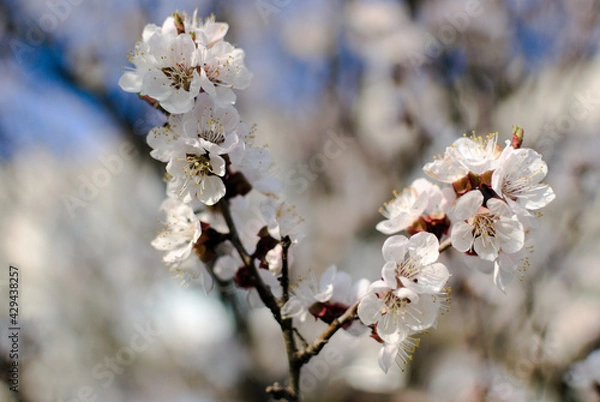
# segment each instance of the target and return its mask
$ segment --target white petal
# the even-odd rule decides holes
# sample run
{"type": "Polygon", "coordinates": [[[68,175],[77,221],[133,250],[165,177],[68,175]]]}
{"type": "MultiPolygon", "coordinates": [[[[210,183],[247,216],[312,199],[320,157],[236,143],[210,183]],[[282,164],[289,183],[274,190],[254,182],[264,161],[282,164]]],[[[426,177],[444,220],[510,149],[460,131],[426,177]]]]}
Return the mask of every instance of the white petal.
{"type": "Polygon", "coordinates": [[[403,285],[417,293],[426,293],[433,294],[438,293],[443,289],[449,278],[449,272],[445,265],[441,263],[436,263],[422,267],[417,278],[418,282],[411,281],[406,278],[402,278],[403,285]]]}
{"type": "Polygon", "coordinates": [[[213,205],[217,203],[226,193],[226,189],[224,184],[220,178],[216,176],[207,176],[203,181],[202,188],[197,191],[197,196],[200,201],[207,205],[213,205]]]}
{"type": "Polygon", "coordinates": [[[439,242],[437,238],[434,234],[426,232],[419,232],[411,237],[409,241],[409,248],[412,259],[418,259],[421,264],[430,264],[438,260],[439,254],[439,242]]]}
{"type": "Polygon", "coordinates": [[[473,244],[473,248],[476,253],[481,258],[488,261],[494,261],[498,257],[498,253],[500,248],[499,240],[495,237],[486,235],[482,235],[475,238],[473,244]]]}
{"type": "Polygon", "coordinates": [[[217,86],[215,90],[215,102],[222,107],[229,106],[236,103],[236,96],[234,92],[230,88],[219,86],[217,86]]]}
{"type": "Polygon", "coordinates": [[[338,272],[334,279],[333,288],[333,293],[330,300],[341,303],[349,305],[353,303],[356,299],[352,300],[352,278],[347,273],[343,272],[338,272]]]}
{"type": "Polygon", "coordinates": [[[124,91],[129,92],[136,93],[141,91],[143,79],[143,74],[141,74],[136,71],[127,71],[119,78],[118,84],[124,91]]]}
{"type": "Polygon", "coordinates": [[[389,261],[400,262],[404,261],[406,254],[408,250],[408,239],[404,236],[400,235],[396,235],[388,238],[384,243],[382,249],[382,253],[385,261],[389,261]]]}
{"type": "Polygon", "coordinates": [[[282,293],[282,289],[281,285],[279,281],[269,270],[265,269],[258,269],[259,274],[264,283],[271,289],[271,291],[276,298],[281,298],[282,293]]]}
{"type": "Polygon", "coordinates": [[[322,274],[320,282],[320,288],[318,293],[314,295],[315,299],[321,302],[325,302],[330,300],[333,294],[334,289],[333,285],[337,270],[335,266],[336,265],[332,265],[322,274]]]}
{"type": "Polygon", "coordinates": [[[469,218],[477,213],[479,209],[482,205],[484,198],[482,194],[479,190],[473,190],[460,197],[457,202],[456,205],[450,213],[453,220],[461,221],[469,218]]]}
{"type": "Polygon", "coordinates": [[[367,293],[360,302],[357,309],[358,316],[365,325],[369,325],[377,323],[381,316],[381,309],[383,305],[383,301],[376,296],[376,295],[372,293],[367,293]]]}
{"type": "Polygon", "coordinates": [[[496,235],[501,241],[502,250],[508,253],[513,253],[522,249],[524,245],[524,239],[525,233],[522,224],[515,218],[511,219],[502,219],[496,223],[496,235]]]}
{"type": "Polygon", "coordinates": [[[174,89],[170,92],[170,96],[165,100],[161,102],[161,106],[170,113],[175,114],[181,114],[189,112],[193,108],[194,104],[194,95],[187,91],[183,89],[174,89]]]}
{"type": "Polygon", "coordinates": [[[404,230],[413,223],[415,219],[411,214],[402,212],[395,217],[391,219],[387,219],[380,222],[376,225],[376,229],[380,232],[384,234],[390,235],[404,230]]]}
{"type": "Polygon", "coordinates": [[[386,283],[393,284],[395,288],[396,287],[397,281],[396,273],[397,265],[394,261],[390,261],[386,263],[385,263],[382,269],[381,274],[383,279],[386,283]]]}
{"type": "Polygon", "coordinates": [[[379,352],[378,359],[378,363],[381,369],[386,373],[387,373],[390,367],[394,364],[397,353],[397,346],[392,343],[385,343],[381,348],[379,352]]]}
{"type": "Polygon", "coordinates": [[[159,101],[163,101],[167,99],[170,95],[172,91],[171,82],[167,76],[161,71],[154,70],[149,72],[144,76],[142,90],[139,92],[143,95],[148,95],[153,98],[159,101]]]}
{"type": "Polygon", "coordinates": [[[406,325],[410,328],[416,331],[424,330],[433,326],[436,322],[439,309],[439,305],[435,300],[435,295],[423,295],[417,300],[406,307],[411,313],[406,320],[406,325]]]}
{"type": "Polygon", "coordinates": [[[359,280],[353,285],[353,286],[351,290],[350,298],[351,299],[347,300],[347,304],[352,304],[356,301],[363,297],[366,293],[368,289],[370,284],[369,280],[363,278],[359,280]]]}
{"type": "Polygon", "coordinates": [[[499,265],[498,261],[497,261],[495,262],[494,263],[494,270],[493,281],[496,286],[504,293],[506,294],[504,282],[506,277],[505,273],[502,270],[499,265]]]}
{"type": "Polygon", "coordinates": [[[160,161],[165,162],[169,161],[174,152],[174,148],[178,135],[173,131],[164,127],[155,127],[147,134],[147,143],[153,150],[149,153],[152,157],[160,161]]]}
{"type": "Polygon", "coordinates": [[[292,296],[286,303],[282,306],[281,311],[282,318],[289,318],[299,316],[303,313],[307,311],[306,307],[303,304],[299,299],[292,296]]]}
{"type": "Polygon", "coordinates": [[[463,221],[458,221],[452,226],[451,235],[452,246],[458,250],[458,251],[465,252],[469,251],[473,245],[474,238],[473,234],[473,230],[472,226],[467,223],[463,221]]]}
{"type": "Polygon", "coordinates": [[[525,196],[519,198],[518,201],[524,208],[531,210],[536,210],[542,208],[546,206],[556,198],[555,194],[552,188],[548,184],[544,184],[533,187],[529,190],[525,196]]]}
{"type": "Polygon", "coordinates": [[[210,164],[212,168],[215,175],[219,176],[223,176],[225,173],[225,169],[226,165],[225,160],[221,157],[217,155],[210,154],[209,156],[210,164]]]}
{"type": "Polygon", "coordinates": [[[468,170],[461,166],[454,165],[450,160],[446,159],[440,159],[432,162],[428,163],[424,166],[423,171],[430,177],[436,180],[446,183],[451,183],[464,177],[468,172],[468,170]]]}
{"type": "Polygon", "coordinates": [[[205,72],[203,68],[201,71],[200,78],[199,82],[202,89],[208,94],[214,98],[216,95],[216,90],[214,84],[210,81],[205,72]]]}

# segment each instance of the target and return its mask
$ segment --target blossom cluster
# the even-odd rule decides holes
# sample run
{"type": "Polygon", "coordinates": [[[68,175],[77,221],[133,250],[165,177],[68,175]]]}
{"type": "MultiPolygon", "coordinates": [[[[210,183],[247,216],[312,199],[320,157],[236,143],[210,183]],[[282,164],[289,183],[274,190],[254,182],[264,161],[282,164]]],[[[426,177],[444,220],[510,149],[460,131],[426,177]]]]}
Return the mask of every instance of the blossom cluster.
{"type": "Polygon", "coordinates": [[[425,165],[423,170],[431,178],[441,183],[442,187],[423,179],[419,179],[383,207],[381,212],[387,219],[377,225],[378,230],[386,234],[393,234],[403,230],[410,234],[426,231],[435,234],[440,240],[449,233],[453,247],[466,255],[468,264],[477,266],[486,272],[493,271],[493,281],[503,292],[507,283],[527,266],[528,241],[536,227],[537,211],[550,203],[555,197],[552,188],[543,182],[547,172],[547,166],[540,154],[531,149],[522,148],[523,130],[516,126],[511,141],[507,141],[504,148],[498,145],[498,134],[491,134],[486,137],[460,138],[447,148],[444,155],[425,165]]]}
{"type": "Polygon", "coordinates": [[[448,147],[443,157],[425,165],[424,170],[431,178],[452,186],[457,198],[448,212],[451,221],[450,234],[453,247],[471,257],[470,261],[485,271],[493,271],[493,282],[504,292],[506,283],[522,273],[528,264],[527,254],[532,250],[527,245],[537,225],[536,218],[540,216],[536,211],[548,205],[555,197],[552,188],[543,182],[547,172],[547,166],[540,154],[531,149],[521,147],[524,131],[519,127],[515,127],[512,140],[507,141],[504,148],[498,145],[498,134],[491,134],[486,138],[461,138],[448,147]]]}
{"type": "Polygon", "coordinates": [[[277,198],[276,194],[281,186],[269,173],[274,163],[266,148],[254,145],[254,132],[241,118],[235,107],[236,96],[234,91],[248,88],[252,75],[244,65],[244,51],[224,41],[229,24],[215,21],[214,15],[202,21],[195,14],[191,17],[184,13],[176,13],[167,18],[161,26],[148,24],[130,57],[133,68],[124,73],[118,83],[123,90],[136,93],[166,114],[168,120],[164,126],[154,128],[148,133],[147,142],[152,149],[150,156],[166,164],[167,197],[161,207],[166,216],[165,228],[152,243],[154,247],[165,252],[163,261],[185,281],[199,277],[207,290],[213,285],[213,275],[202,266],[210,264],[212,273],[222,280],[235,279],[239,287],[247,287],[242,261],[228,241],[229,230],[217,205],[223,198],[241,204],[235,197],[246,195],[255,187],[261,194],[259,218],[267,230],[258,236],[245,235],[241,240],[249,250],[256,250],[256,263],[261,265],[260,276],[276,293],[280,286],[275,277],[281,264],[281,239],[291,234],[301,221],[292,207],[277,198]]]}
{"type": "Polygon", "coordinates": [[[450,273],[444,264],[437,262],[439,254],[439,242],[434,234],[426,232],[419,232],[408,238],[402,235],[391,236],[385,242],[382,249],[385,263],[381,271],[382,279],[371,284],[367,292],[358,306],[358,315],[363,323],[372,327],[372,336],[383,344],[379,356],[379,365],[386,373],[395,361],[399,366],[406,365],[418,343],[417,334],[435,326],[439,311],[448,307],[448,292],[445,288],[450,273]]]}
{"type": "Polygon", "coordinates": [[[382,279],[372,284],[358,307],[358,314],[363,323],[372,327],[373,337],[384,344],[379,357],[380,366],[386,371],[394,360],[400,365],[405,364],[416,344],[415,335],[435,325],[438,312],[448,305],[449,288],[445,287],[449,274],[447,268],[437,261],[439,240],[451,241],[453,247],[464,254],[467,262],[493,274],[493,282],[504,292],[506,284],[528,265],[527,255],[532,249],[526,245],[536,227],[537,210],[549,204],[556,197],[551,187],[543,182],[547,172],[547,166],[538,153],[530,149],[522,148],[523,130],[516,126],[511,140],[503,148],[498,145],[498,134],[491,134],[484,139],[480,137],[460,138],[447,148],[444,155],[425,165],[423,170],[431,178],[441,183],[442,187],[420,177],[401,193],[395,193],[395,198],[383,206],[380,211],[386,219],[378,223],[376,227],[380,232],[391,236],[384,242],[383,253],[386,262],[381,273],[382,279]],[[411,238],[395,234],[403,231],[411,238]]]}

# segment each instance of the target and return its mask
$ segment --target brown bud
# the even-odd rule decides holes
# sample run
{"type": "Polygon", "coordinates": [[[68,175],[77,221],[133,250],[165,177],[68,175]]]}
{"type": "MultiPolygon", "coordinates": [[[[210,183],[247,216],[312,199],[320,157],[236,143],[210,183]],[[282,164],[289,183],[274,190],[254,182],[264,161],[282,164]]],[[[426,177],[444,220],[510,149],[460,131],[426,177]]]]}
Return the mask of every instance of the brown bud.
{"type": "Polygon", "coordinates": [[[266,254],[280,243],[279,241],[274,238],[270,235],[266,226],[264,226],[257,235],[260,238],[256,246],[256,249],[254,253],[254,257],[260,261],[260,267],[268,269],[268,265],[266,261],[266,254]]]}
{"type": "Polygon", "coordinates": [[[210,224],[205,222],[201,222],[202,233],[196,242],[193,247],[194,252],[196,253],[202,262],[206,263],[211,261],[216,258],[216,247],[221,243],[227,239],[227,235],[221,233],[210,227],[210,224]]]}
{"type": "Polygon", "coordinates": [[[463,195],[473,189],[469,176],[468,175],[452,183],[452,186],[457,196],[459,197],[463,195]]]}
{"type": "Polygon", "coordinates": [[[252,190],[252,186],[241,172],[237,172],[229,174],[225,177],[226,194],[227,198],[232,198],[238,195],[244,196],[252,190]]]}

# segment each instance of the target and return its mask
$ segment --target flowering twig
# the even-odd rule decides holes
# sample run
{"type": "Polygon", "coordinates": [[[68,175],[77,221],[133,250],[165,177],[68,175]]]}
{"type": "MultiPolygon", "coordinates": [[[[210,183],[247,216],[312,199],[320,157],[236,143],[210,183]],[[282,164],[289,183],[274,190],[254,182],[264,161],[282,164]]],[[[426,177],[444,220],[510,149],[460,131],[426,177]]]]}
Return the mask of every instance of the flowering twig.
{"type": "Polygon", "coordinates": [[[281,326],[281,316],[279,303],[267,285],[263,281],[253,263],[253,258],[248,254],[240,240],[239,235],[231,214],[228,200],[224,198],[218,202],[219,209],[225,220],[229,230],[229,239],[237,251],[244,264],[245,268],[249,270],[253,276],[254,284],[259,295],[264,304],[268,307],[276,320],[281,326]]]}
{"type": "Polygon", "coordinates": [[[357,302],[349,307],[343,315],[333,321],[329,326],[313,343],[298,354],[297,359],[304,364],[308,362],[313,356],[317,355],[328,342],[331,337],[340,329],[349,322],[356,318],[356,313],[359,302],[357,302]]]}
{"type": "MultiPolygon", "coordinates": [[[[237,229],[232,218],[228,200],[224,198],[218,202],[219,208],[225,220],[230,232],[229,239],[236,249],[242,260],[246,269],[252,273],[254,280],[254,284],[263,303],[269,308],[277,322],[280,324],[288,357],[290,377],[288,387],[283,387],[276,383],[272,386],[267,388],[267,392],[278,398],[290,401],[299,401],[299,391],[300,369],[303,364],[299,364],[296,358],[297,352],[297,348],[294,336],[295,329],[291,318],[283,319],[281,317],[280,304],[273,294],[270,289],[262,280],[253,262],[253,258],[248,253],[241,242],[237,229]]],[[[282,277],[283,297],[284,303],[289,297],[289,271],[287,254],[292,241],[286,235],[282,240],[282,277]]]]}
{"type": "Polygon", "coordinates": [[[338,330],[347,328],[351,334],[370,327],[373,338],[382,344],[378,365],[386,372],[394,362],[405,365],[417,344],[414,337],[432,327],[448,301],[447,282],[450,276],[448,268],[437,260],[440,253],[452,247],[483,264],[485,271],[493,264],[494,283],[504,292],[506,283],[521,269],[513,261],[521,261],[525,267],[531,215],[555,198],[553,190],[542,181],[548,169],[537,152],[522,147],[524,132],[518,125],[504,148],[498,145],[498,135],[458,139],[442,156],[424,166],[423,171],[443,187],[421,178],[383,206],[380,212],[386,219],[376,225],[377,230],[389,236],[381,248],[385,262],[377,281],[362,279],[350,288],[350,275],[337,272],[335,265],[324,271],[320,284],[313,280],[290,290],[290,246],[296,239],[298,220],[293,207],[279,197],[277,181],[268,173],[272,163],[269,153],[253,144],[254,132],[241,119],[235,107],[236,91],[248,87],[252,75],[244,65],[244,52],[224,40],[229,25],[215,21],[214,16],[203,21],[194,16],[176,13],[159,26],[148,24],[130,59],[135,68],[124,73],[118,83],[125,91],[135,93],[167,115],[167,123],[151,130],[147,138],[152,157],[165,163],[168,176],[167,197],[161,207],[167,216],[166,227],[153,242],[154,247],[166,252],[162,260],[184,276],[198,265],[188,257],[196,253],[217,285],[224,301],[231,301],[236,320],[242,325],[246,324],[230,293],[232,285],[255,290],[281,328],[289,365],[289,380],[286,387],[276,383],[266,389],[273,397],[293,402],[300,401],[300,372],[303,365],[320,352],[338,330]],[[267,224],[257,233],[255,252],[250,255],[242,242],[231,213],[229,200],[249,193],[254,187],[262,193],[261,212],[267,224]],[[304,322],[308,313],[330,325],[311,343],[307,342],[294,325],[293,316],[304,322]],[[213,221],[215,210],[222,214],[229,233],[218,232],[220,222],[213,221]],[[199,201],[208,208],[195,211],[191,207],[199,201]],[[227,278],[235,272],[234,280],[220,280],[217,274],[227,278]],[[403,231],[411,237],[398,234],[403,231]]]}
{"type": "MultiPolygon", "coordinates": [[[[312,344],[308,346],[302,351],[298,353],[298,359],[304,363],[308,362],[312,357],[318,354],[337,331],[349,322],[356,318],[356,310],[358,307],[359,302],[356,302],[346,310],[346,312],[341,316],[333,321],[327,328],[312,344]]],[[[448,239],[441,244],[440,243],[439,252],[441,253],[450,248],[452,245],[451,239],[448,239]]]]}

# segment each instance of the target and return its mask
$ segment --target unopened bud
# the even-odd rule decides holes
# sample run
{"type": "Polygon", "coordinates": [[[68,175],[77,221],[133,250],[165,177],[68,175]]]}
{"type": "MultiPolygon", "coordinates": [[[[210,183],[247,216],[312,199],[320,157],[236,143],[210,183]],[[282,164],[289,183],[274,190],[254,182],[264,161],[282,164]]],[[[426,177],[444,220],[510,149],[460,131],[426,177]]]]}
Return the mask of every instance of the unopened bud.
{"type": "Polygon", "coordinates": [[[173,15],[174,19],[174,23],[177,30],[177,34],[180,35],[180,34],[185,33],[185,28],[183,19],[180,13],[176,11],[173,15]]]}
{"type": "Polygon", "coordinates": [[[514,149],[519,149],[521,146],[523,141],[524,135],[524,131],[520,126],[516,125],[515,127],[514,125],[513,131],[511,145],[514,149]]]}

